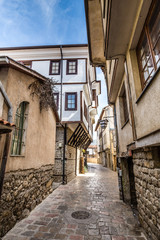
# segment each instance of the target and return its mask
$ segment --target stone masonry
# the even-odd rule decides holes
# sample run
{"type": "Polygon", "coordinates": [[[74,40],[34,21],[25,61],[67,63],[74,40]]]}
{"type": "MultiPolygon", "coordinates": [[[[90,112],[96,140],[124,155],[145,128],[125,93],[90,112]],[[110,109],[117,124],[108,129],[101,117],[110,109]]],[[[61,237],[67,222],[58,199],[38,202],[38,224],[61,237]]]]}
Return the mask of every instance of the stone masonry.
{"type": "Polygon", "coordinates": [[[0,236],[2,236],[15,225],[16,222],[22,219],[28,215],[30,211],[34,209],[36,205],[38,205],[44,199],[53,191],[52,184],[55,180],[53,176],[54,172],[54,168],[53,165],[42,166],[42,167],[38,169],[34,169],[22,170],[6,173],[4,181],[3,190],[0,202],[0,236]]]}
{"type": "Polygon", "coordinates": [[[119,199],[117,179],[117,174],[110,170],[99,165],[95,165],[89,164],[89,173],[76,177],[66,185],[61,185],[54,191],[40,204],[33,210],[27,218],[16,224],[16,226],[4,236],[3,240],[60,240],[60,239],[65,240],[146,240],[141,228],[137,220],[133,215],[131,208],[119,199]],[[89,218],[75,219],[72,214],[78,211],[81,211],[89,213],[89,218]]]}
{"type": "Polygon", "coordinates": [[[133,156],[134,170],[135,180],[135,184],[137,200],[137,206],[139,214],[139,218],[141,223],[149,237],[150,240],[158,240],[160,236],[160,180],[160,148],[153,148],[141,149],[134,151],[133,156]]]}

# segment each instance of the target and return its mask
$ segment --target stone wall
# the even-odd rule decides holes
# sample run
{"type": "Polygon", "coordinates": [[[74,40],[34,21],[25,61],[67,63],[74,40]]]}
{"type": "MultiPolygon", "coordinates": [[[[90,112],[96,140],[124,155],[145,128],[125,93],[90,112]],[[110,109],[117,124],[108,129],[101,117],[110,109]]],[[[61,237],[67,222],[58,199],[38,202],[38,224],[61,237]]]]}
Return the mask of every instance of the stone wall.
{"type": "Polygon", "coordinates": [[[133,156],[134,170],[135,180],[135,184],[137,200],[137,206],[139,214],[139,218],[141,223],[149,237],[150,240],[158,240],[160,235],[159,236],[160,230],[160,148],[149,148],[145,150],[141,149],[134,151],[133,156]]]}
{"type": "Polygon", "coordinates": [[[1,237],[14,226],[16,222],[27,216],[31,210],[45,198],[53,191],[52,184],[55,180],[53,176],[54,174],[54,169],[53,165],[42,166],[42,167],[38,169],[32,169],[17,171],[6,173],[4,181],[3,190],[0,202],[0,235],[1,237]]]}

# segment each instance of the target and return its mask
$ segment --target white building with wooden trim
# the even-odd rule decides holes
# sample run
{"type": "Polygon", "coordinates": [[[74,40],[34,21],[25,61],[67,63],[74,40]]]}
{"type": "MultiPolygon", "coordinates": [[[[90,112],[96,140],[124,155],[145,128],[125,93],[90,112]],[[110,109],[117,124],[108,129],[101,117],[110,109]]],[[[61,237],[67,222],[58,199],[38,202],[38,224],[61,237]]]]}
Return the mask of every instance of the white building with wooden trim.
{"type": "MultiPolygon", "coordinates": [[[[66,158],[65,166],[66,172],[62,174],[65,175],[65,178],[70,175],[69,179],[73,178],[78,168],[77,158],[79,159],[80,154],[78,149],[83,148],[87,149],[92,140],[93,132],[92,124],[96,121],[94,119],[97,112],[98,100],[98,96],[101,92],[101,82],[96,80],[96,69],[89,64],[88,45],[84,44],[80,44],[78,45],[64,45],[42,46],[25,47],[5,48],[0,48],[0,55],[7,55],[26,66],[31,68],[48,78],[52,78],[55,82],[56,85],[55,98],[59,115],[63,128],[67,129],[65,145],[67,145],[67,149],[63,148],[64,144],[64,136],[59,136],[64,134],[61,125],[57,126],[57,130],[60,129],[57,133],[57,153],[56,160],[64,162],[64,158],[66,158]],[[73,163],[68,165],[69,161],[73,163]],[[62,154],[65,150],[65,155],[62,154]],[[61,134],[58,134],[60,130],[61,134]]],[[[62,173],[62,169],[57,169],[57,177],[62,173]]]]}

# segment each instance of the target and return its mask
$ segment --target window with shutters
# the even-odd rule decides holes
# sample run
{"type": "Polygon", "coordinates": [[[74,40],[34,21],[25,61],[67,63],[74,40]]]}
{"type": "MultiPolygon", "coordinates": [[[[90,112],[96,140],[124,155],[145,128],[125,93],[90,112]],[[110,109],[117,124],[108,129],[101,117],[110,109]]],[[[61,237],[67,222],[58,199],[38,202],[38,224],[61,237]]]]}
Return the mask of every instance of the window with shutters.
{"type": "Polygon", "coordinates": [[[154,75],[154,74],[160,66],[160,7],[159,0],[154,0],[149,11],[145,24],[143,28],[137,48],[137,56],[140,73],[141,82],[142,86],[142,89],[144,89],[146,85],[147,85],[154,75]]]}

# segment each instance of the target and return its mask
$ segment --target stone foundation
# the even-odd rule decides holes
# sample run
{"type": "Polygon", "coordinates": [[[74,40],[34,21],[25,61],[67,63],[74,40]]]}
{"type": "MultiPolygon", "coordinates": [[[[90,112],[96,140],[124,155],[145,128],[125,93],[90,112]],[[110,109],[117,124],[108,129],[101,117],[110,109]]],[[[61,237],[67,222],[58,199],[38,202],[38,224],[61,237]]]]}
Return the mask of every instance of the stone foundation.
{"type": "Polygon", "coordinates": [[[52,184],[55,180],[53,176],[54,172],[54,168],[53,165],[46,165],[48,166],[43,166],[39,169],[31,169],[20,171],[16,171],[4,174],[5,176],[2,194],[0,202],[0,235],[1,237],[14,226],[16,222],[22,219],[28,215],[30,211],[53,191],[52,184]]]}
{"type": "Polygon", "coordinates": [[[160,148],[150,148],[143,150],[144,149],[137,150],[133,152],[134,173],[135,179],[135,184],[137,200],[137,206],[139,214],[139,218],[141,223],[149,237],[150,240],[158,240],[160,235],[160,179],[160,148]]]}

